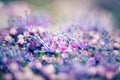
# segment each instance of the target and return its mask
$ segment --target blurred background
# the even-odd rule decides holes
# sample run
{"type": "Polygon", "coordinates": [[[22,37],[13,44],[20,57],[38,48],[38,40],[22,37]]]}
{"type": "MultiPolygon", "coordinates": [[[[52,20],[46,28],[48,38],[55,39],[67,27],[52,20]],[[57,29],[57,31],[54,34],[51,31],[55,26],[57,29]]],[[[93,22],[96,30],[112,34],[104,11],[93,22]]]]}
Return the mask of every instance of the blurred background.
{"type": "Polygon", "coordinates": [[[116,30],[120,30],[120,1],[118,0],[0,0],[0,27],[1,29],[8,26],[8,20],[12,17],[18,16],[22,16],[22,18],[26,18],[26,16],[25,12],[27,11],[28,14],[46,14],[50,16],[52,23],[53,27],[56,28],[60,27],[65,24],[80,23],[80,22],[84,25],[90,26],[88,25],[94,25],[96,24],[104,27],[110,30],[112,29],[116,30]]]}

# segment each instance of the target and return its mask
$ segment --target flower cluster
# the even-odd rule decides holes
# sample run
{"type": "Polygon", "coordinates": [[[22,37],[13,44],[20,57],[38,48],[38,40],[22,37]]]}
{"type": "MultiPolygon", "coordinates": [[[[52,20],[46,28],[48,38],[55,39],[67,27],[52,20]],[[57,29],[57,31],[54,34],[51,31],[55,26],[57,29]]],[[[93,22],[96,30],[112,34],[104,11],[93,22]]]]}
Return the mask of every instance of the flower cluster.
{"type": "Polygon", "coordinates": [[[71,26],[62,32],[56,33],[48,32],[45,28],[37,26],[38,27],[34,27],[27,24],[21,25],[20,23],[20,26],[16,27],[10,27],[1,31],[0,34],[0,79],[11,80],[45,80],[69,80],[67,79],[74,80],[91,80],[95,79],[95,80],[99,79],[104,80],[116,80],[120,79],[120,43],[115,40],[109,32],[102,28],[98,28],[94,27],[90,29],[84,29],[78,26],[78,27],[71,26]],[[28,27],[23,27],[26,26],[28,27]]]}

